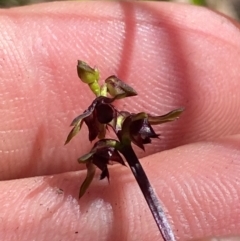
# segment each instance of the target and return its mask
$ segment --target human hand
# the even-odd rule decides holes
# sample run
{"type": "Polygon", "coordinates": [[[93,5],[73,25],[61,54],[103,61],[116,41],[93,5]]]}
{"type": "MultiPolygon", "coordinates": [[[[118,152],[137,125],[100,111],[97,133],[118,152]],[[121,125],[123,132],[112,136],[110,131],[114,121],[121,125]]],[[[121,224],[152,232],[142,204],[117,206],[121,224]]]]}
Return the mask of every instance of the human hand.
{"type": "Polygon", "coordinates": [[[178,121],[157,127],[157,132],[161,133],[161,138],[148,147],[146,153],[138,152],[139,156],[145,157],[141,161],[167,212],[176,236],[180,240],[185,240],[215,235],[239,234],[240,227],[239,182],[240,161],[239,155],[240,110],[239,51],[240,36],[238,24],[206,9],[166,3],[64,2],[32,6],[0,11],[0,78],[1,88],[0,101],[1,107],[0,190],[1,194],[0,199],[1,210],[0,217],[0,240],[141,240],[160,240],[160,235],[150,212],[129,168],[114,165],[110,170],[110,185],[105,181],[95,180],[83,198],[78,201],[78,193],[81,183],[85,176],[85,171],[75,171],[81,168],[75,159],[89,151],[91,145],[88,141],[86,128],[66,146],[62,146],[69,131],[68,127],[73,118],[84,110],[94,98],[88,87],[79,82],[76,71],[77,60],[81,59],[92,65],[98,65],[102,80],[114,73],[136,89],[139,96],[118,102],[119,109],[125,109],[133,112],[142,111],[160,115],[183,105],[186,109],[178,121]]]}

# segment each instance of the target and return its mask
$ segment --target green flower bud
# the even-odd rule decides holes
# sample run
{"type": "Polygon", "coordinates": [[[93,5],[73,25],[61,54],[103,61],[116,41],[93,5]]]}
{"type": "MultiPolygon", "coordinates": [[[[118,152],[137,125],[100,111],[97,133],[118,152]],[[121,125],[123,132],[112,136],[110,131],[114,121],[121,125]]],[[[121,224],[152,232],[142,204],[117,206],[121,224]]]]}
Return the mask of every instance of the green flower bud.
{"type": "Polygon", "coordinates": [[[78,75],[82,82],[83,82],[89,85],[90,88],[96,96],[99,96],[100,94],[100,87],[98,83],[99,77],[99,72],[97,68],[91,68],[89,65],[84,62],[80,60],[78,62],[77,69],[78,75]]]}

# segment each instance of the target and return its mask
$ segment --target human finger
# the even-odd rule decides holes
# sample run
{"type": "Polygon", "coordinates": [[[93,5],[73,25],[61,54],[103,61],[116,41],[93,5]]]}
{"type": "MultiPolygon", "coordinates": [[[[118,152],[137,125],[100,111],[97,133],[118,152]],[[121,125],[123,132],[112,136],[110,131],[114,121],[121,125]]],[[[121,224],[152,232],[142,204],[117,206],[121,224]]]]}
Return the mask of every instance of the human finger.
{"type": "MultiPolygon", "coordinates": [[[[86,173],[82,171],[49,176],[7,181],[0,182],[0,197],[1,213],[0,238],[4,240],[83,240],[160,240],[161,236],[139,188],[129,168],[114,165],[110,170],[110,184],[105,180],[100,180],[96,177],[85,195],[78,201],[79,186],[86,173]]],[[[239,157],[239,135],[214,141],[190,144],[143,158],[142,163],[151,183],[159,197],[170,222],[177,240],[184,240],[197,239],[212,236],[238,235],[240,230],[239,185],[240,179],[238,174],[240,170],[239,157]]]]}
{"type": "Polygon", "coordinates": [[[90,149],[91,145],[88,141],[86,128],[67,146],[62,146],[70,130],[68,126],[73,118],[85,110],[94,98],[86,86],[79,82],[76,72],[76,60],[82,59],[93,65],[97,65],[101,72],[102,79],[112,74],[116,74],[122,79],[133,86],[139,93],[139,97],[129,98],[116,104],[120,108],[133,112],[144,111],[159,115],[184,105],[185,110],[179,121],[157,127],[157,132],[161,133],[161,139],[148,146],[145,154],[137,152],[142,156],[187,143],[238,133],[240,128],[239,91],[240,87],[238,66],[239,52],[239,28],[229,20],[206,9],[182,5],[158,3],[127,3],[93,2],[87,3],[67,2],[69,3],[45,4],[7,10],[1,10],[1,18],[0,65],[2,70],[0,74],[1,84],[1,150],[0,155],[1,179],[7,179],[77,170],[79,166],[75,160],[90,149]]]}

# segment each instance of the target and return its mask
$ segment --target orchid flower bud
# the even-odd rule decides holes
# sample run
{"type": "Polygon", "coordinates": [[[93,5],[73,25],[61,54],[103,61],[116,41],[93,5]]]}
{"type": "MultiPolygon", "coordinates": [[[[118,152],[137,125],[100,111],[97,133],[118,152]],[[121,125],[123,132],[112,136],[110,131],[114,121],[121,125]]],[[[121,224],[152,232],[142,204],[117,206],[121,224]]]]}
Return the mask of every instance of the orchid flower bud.
{"type": "Polygon", "coordinates": [[[128,85],[118,78],[115,76],[113,75],[109,77],[105,80],[105,82],[107,86],[108,93],[116,99],[124,98],[125,97],[136,96],[137,94],[137,93],[132,87],[128,85]]]}
{"type": "Polygon", "coordinates": [[[83,82],[89,85],[90,88],[96,96],[99,96],[100,94],[100,87],[98,83],[99,77],[99,72],[97,68],[91,68],[89,65],[84,62],[80,60],[78,62],[77,69],[78,75],[82,82],[83,82]]]}

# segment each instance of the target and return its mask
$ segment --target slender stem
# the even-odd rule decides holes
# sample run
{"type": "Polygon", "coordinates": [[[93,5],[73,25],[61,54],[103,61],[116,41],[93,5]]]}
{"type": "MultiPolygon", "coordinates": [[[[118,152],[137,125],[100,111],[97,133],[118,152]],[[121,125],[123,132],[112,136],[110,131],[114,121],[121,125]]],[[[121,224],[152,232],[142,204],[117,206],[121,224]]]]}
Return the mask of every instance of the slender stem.
{"type": "Polygon", "coordinates": [[[163,208],[162,208],[157,196],[154,191],[141,165],[134,151],[133,150],[131,145],[124,145],[120,150],[126,159],[139,186],[145,198],[154,218],[157,225],[160,231],[162,236],[165,241],[174,241],[176,240],[173,232],[165,214],[163,208]]]}

